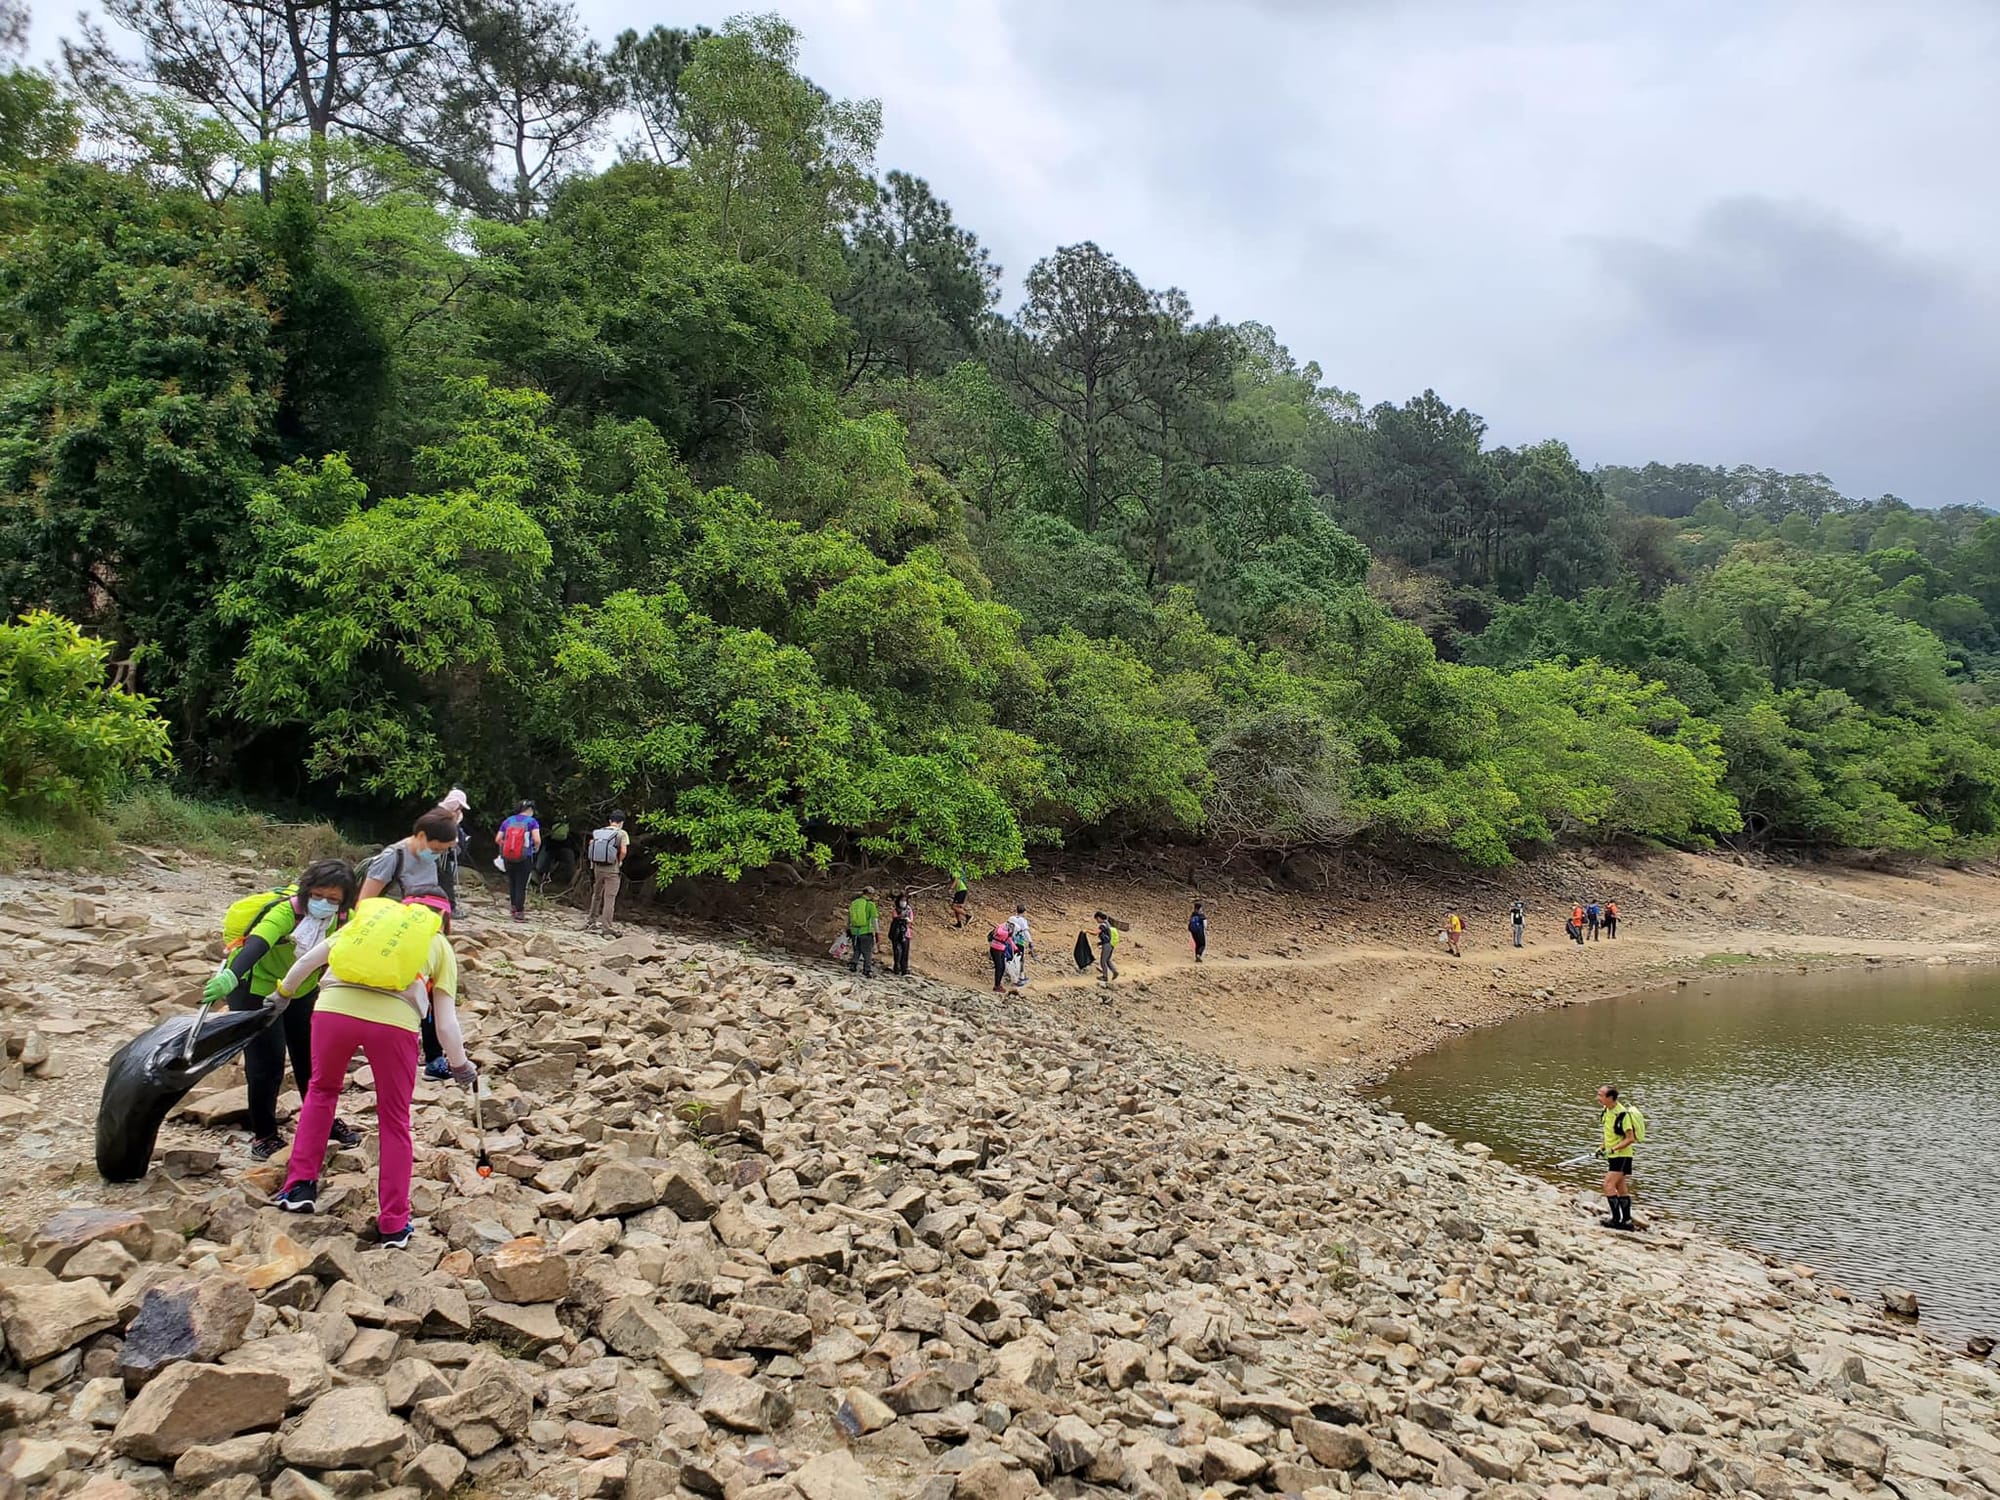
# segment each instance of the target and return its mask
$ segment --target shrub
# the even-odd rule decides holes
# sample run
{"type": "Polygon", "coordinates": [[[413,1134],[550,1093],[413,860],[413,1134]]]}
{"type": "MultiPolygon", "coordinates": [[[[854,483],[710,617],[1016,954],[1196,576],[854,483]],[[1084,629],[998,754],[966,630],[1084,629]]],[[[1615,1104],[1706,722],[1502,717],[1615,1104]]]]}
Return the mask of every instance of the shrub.
{"type": "Polygon", "coordinates": [[[108,684],[104,667],[110,650],[106,642],[85,635],[74,623],[48,612],[30,612],[18,621],[0,626],[0,810],[32,818],[76,818],[101,812],[115,795],[134,780],[170,763],[167,728],[149,701],[108,684]]]}

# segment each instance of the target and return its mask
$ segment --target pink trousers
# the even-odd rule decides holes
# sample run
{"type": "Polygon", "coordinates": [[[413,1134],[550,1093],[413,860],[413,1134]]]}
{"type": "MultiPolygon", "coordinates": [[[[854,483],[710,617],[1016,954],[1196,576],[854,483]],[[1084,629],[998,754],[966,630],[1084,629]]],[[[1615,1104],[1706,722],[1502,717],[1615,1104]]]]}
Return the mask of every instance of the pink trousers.
{"type": "Polygon", "coordinates": [[[414,1030],[363,1020],[319,1009],[312,1021],[312,1072],[292,1148],[286,1186],[318,1180],[349,1064],[356,1051],[364,1052],[373,1074],[376,1098],[378,1165],[378,1227],[384,1234],[398,1232],[409,1223],[413,1151],[411,1106],[421,1053],[420,1034],[414,1030]]]}

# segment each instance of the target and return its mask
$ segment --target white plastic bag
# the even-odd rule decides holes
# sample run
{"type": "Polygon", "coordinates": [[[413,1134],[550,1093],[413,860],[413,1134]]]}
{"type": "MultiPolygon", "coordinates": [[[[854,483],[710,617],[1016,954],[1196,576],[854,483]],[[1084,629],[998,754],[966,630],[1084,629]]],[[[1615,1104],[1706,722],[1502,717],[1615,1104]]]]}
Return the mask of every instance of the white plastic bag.
{"type": "Polygon", "coordinates": [[[493,865],[496,870],[503,873],[506,871],[506,862],[504,857],[496,855],[493,861],[493,865]]]}
{"type": "Polygon", "coordinates": [[[836,960],[846,960],[852,951],[852,944],[850,934],[842,933],[835,941],[829,949],[829,956],[836,960]]]}

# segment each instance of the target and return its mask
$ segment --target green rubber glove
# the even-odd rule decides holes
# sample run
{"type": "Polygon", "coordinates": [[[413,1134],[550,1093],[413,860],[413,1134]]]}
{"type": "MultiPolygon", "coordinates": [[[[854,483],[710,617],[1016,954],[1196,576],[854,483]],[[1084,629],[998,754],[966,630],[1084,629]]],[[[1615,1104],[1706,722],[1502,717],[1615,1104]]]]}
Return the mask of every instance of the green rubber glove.
{"type": "Polygon", "coordinates": [[[229,970],[225,968],[220,970],[207,981],[203,990],[203,999],[210,1004],[222,1002],[234,992],[239,982],[237,976],[229,970]]]}

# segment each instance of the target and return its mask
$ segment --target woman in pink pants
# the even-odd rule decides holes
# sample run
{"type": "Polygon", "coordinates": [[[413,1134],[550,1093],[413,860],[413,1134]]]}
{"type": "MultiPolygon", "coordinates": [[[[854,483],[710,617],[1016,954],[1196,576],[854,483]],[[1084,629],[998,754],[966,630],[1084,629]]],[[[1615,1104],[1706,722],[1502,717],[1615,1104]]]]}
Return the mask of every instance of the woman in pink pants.
{"type": "Polygon", "coordinates": [[[420,1028],[426,1015],[433,1021],[454,1081],[470,1089],[478,1074],[467,1056],[455,1006],[457,962],[449,940],[449,903],[441,896],[419,896],[404,904],[437,913],[439,920],[426,943],[390,901],[363,902],[344,934],[302,953],[275,991],[280,1005],[322,968],[330,970],[320,989],[312,1027],[312,1074],[292,1149],[286,1183],[275,1203],[286,1212],[311,1213],[317,1209],[319,1176],[339,1095],[355,1052],[365,1053],[374,1077],[377,1116],[379,1244],[396,1248],[408,1246],[412,1235],[410,1189],[414,1155],[410,1108],[422,1055],[420,1028]],[[381,963],[402,961],[397,977],[415,967],[414,977],[398,989],[381,982],[381,963]],[[395,941],[395,960],[370,955],[371,936],[395,941]]]}

